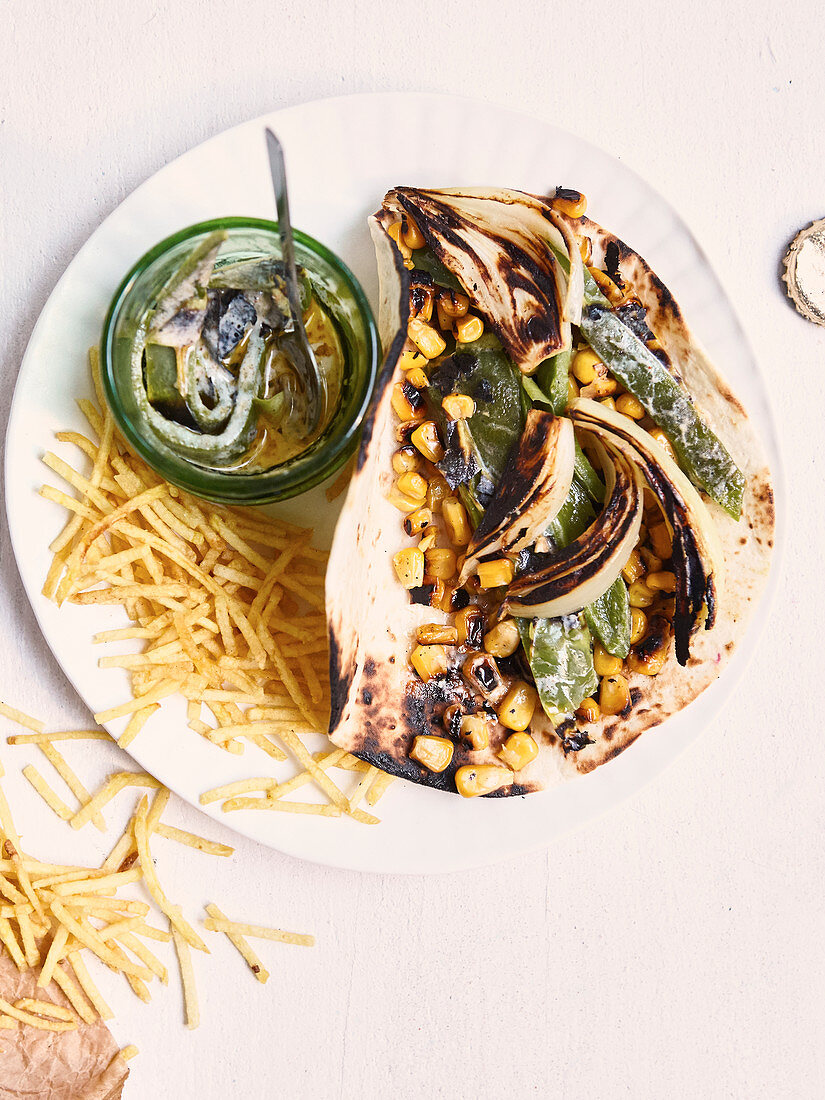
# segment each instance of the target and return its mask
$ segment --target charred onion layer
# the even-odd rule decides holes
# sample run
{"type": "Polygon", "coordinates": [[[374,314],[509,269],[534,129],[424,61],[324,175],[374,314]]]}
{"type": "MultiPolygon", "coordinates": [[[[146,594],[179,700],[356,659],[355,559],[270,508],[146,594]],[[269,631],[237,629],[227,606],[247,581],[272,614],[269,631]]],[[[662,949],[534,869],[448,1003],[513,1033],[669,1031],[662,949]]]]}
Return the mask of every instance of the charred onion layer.
{"type": "Polygon", "coordinates": [[[584,269],[570,226],[542,199],[516,191],[470,189],[431,191],[405,187],[387,193],[384,208],[413,218],[431,250],[452,275],[456,277],[482,313],[521,372],[532,375],[544,360],[571,345],[571,324],[580,321],[584,269]],[[569,274],[562,269],[559,256],[569,262],[569,274]]]}
{"type": "Polygon", "coordinates": [[[524,431],[516,447],[511,453],[498,486],[469,544],[459,583],[463,585],[482,559],[506,553],[516,552],[533,544],[557,514],[569,493],[575,461],[575,439],[571,420],[555,416],[550,412],[533,408],[528,414],[524,431]]]}
{"type": "Polygon", "coordinates": [[[683,666],[689,660],[691,635],[704,617],[705,629],[711,629],[715,620],[717,598],[722,576],[723,555],[712,520],[703,501],[686,476],[652,437],[634,422],[594,401],[579,399],[571,403],[569,413],[574,422],[619,450],[640,469],[660,503],[671,533],[673,546],[672,567],[676,580],[674,630],[677,661],[683,666]]]}
{"type": "Polygon", "coordinates": [[[638,539],[643,511],[643,482],[637,467],[627,455],[606,440],[599,450],[607,480],[608,496],[603,510],[582,535],[567,546],[542,557],[541,567],[537,571],[522,573],[510,586],[504,606],[514,616],[550,618],[573,613],[590,604],[609,589],[619,575],[638,539]]]}

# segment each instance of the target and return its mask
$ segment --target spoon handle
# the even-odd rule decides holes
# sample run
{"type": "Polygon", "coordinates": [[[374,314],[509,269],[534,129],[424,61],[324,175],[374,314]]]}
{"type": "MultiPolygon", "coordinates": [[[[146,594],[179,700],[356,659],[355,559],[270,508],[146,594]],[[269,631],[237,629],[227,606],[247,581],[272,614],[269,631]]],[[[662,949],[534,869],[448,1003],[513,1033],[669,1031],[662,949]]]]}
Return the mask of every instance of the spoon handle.
{"type": "Polygon", "coordinates": [[[281,243],[282,257],[285,268],[286,289],[293,322],[300,324],[302,317],[294,252],[294,245],[289,210],[283,149],[278,139],[270,129],[265,128],[270,168],[277,209],[279,234],[281,243]]]}

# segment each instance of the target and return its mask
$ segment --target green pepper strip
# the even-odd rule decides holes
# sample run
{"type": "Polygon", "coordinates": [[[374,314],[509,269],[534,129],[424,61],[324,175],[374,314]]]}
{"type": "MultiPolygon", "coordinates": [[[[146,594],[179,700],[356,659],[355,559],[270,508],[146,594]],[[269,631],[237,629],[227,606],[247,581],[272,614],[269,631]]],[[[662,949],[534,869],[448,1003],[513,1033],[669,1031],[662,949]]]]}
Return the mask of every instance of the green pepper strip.
{"type": "Polygon", "coordinates": [[[598,682],[593,663],[590,634],[585,621],[572,622],[568,619],[519,619],[517,619],[522,644],[525,649],[542,706],[548,716],[554,718],[574,712],[585,698],[595,692],[598,682]]]}
{"type": "MultiPolygon", "coordinates": [[[[630,649],[630,610],[627,589],[624,581],[620,575],[609,589],[584,609],[585,618],[592,633],[596,635],[603,646],[612,655],[625,657],[630,649]]],[[[595,512],[583,480],[575,472],[570,494],[547,531],[559,546],[566,546],[579,537],[595,518],[595,512]]],[[[590,466],[595,480],[601,483],[590,466]]]]}
{"type": "Polygon", "coordinates": [[[194,459],[215,464],[227,463],[242,454],[255,423],[254,399],[260,388],[263,370],[265,342],[260,332],[260,326],[256,325],[249,337],[248,347],[239,369],[237,395],[231,415],[223,431],[211,436],[196,432],[164,417],[149,403],[143,383],[142,368],[143,342],[139,341],[134,349],[132,365],[133,387],[140,411],[160,440],[173,450],[194,459]]]}
{"type": "Polygon", "coordinates": [[[578,441],[575,442],[575,454],[574,473],[587,490],[592,499],[598,503],[602,503],[605,498],[605,486],[584,453],[578,441]]]}
{"type": "MultiPolygon", "coordinates": [[[[702,488],[736,520],[740,518],[745,484],[743,475],[720,440],[698,414],[686,392],[645,344],[611,311],[596,300],[586,279],[581,330],[590,345],[625,388],[638,399],[648,414],[666,433],[681,463],[692,480],[702,488]]],[[[596,283],[589,277],[594,288],[596,283]]]]}
{"type": "Polygon", "coordinates": [[[550,406],[556,415],[563,415],[568,403],[568,384],[569,372],[574,355],[572,347],[556,354],[542,363],[539,367],[535,377],[538,384],[548,396],[550,406]]]}
{"type": "Polygon", "coordinates": [[[427,246],[413,251],[412,260],[414,267],[429,274],[435,284],[465,294],[464,288],[460,282],[443,264],[427,246]]]}
{"type": "Polygon", "coordinates": [[[217,396],[217,404],[211,409],[203,401],[200,394],[197,372],[200,361],[198,347],[188,349],[186,367],[187,391],[186,403],[193,418],[200,429],[205,432],[213,431],[226,421],[232,412],[232,397],[231,386],[227,378],[219,376],[212,380],[217,396]]]}

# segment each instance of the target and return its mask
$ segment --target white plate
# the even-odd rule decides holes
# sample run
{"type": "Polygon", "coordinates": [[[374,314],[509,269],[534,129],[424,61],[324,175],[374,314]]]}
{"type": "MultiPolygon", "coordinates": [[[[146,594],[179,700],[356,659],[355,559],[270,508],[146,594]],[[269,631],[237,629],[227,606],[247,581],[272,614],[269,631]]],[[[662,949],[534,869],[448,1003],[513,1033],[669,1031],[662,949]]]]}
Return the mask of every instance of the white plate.
{"type": "MultiPolygon", "coordinates": [[[[121,622],[116,609],[65,605],[61,611],[39,594],[50,561],[46,545],[65,520],[62,510],[35,494],[48,472],[38,461],[59,429],[83,426],[74,399],[90,391],[85,350],[97,341],[108,302],[127,268],[158,240],[188,224],[223,215],[274,216],[263,136],[264,123],[274,127],[286,149],[295,225],[329,245],[350,265],[374,303],[378,286],[366,219],[391,185],[503,185],[541,193],[561,183],[586,192],[593,215],[644,255],[675,293],[695,331],[745,401],[763,435],[778,485],[780,463],[766,391],[756,363],[727,297],[691,233],[668,203],[622,163],[567,132],[505,109],[449,97],[399,94],[357,96],[326,100],[280,111],[226,131],[187,153],[145,182],[101,225],[72,261],[44,308],[25,355],[16,388],[7,438],[6,477],[8,521],[22,580],[45,637],[71,682],[94,713],[126,698],[126,674],[96,667],[100,649],[90,643],[93,632],[121,622]]],[[[506,800],[466,800],[398,782],[380,805],[381,826],[367,828],[350,821],[247,811],[224,816],[216,803],[205,811],[254,839],[299,857],[356,870],[416,872],[444,871],[486,863],[547,844],[554,836],[606,809],[650,780],[708,724],[733,688],[757,641],[752,628],[723,677],[685,711],[646,734],[619,758],[590,775],[544,793],[506,800]]],[[[183,703],[165,703],[130,748],[138,763],[195,806],[202,790],[245,776],[267,774],[272,761],[250,745],[242,757],[229,756],[186,728],[183,703]]],[[[774,566],[768,590],[775,588],[777,570],[774,566]]]]}

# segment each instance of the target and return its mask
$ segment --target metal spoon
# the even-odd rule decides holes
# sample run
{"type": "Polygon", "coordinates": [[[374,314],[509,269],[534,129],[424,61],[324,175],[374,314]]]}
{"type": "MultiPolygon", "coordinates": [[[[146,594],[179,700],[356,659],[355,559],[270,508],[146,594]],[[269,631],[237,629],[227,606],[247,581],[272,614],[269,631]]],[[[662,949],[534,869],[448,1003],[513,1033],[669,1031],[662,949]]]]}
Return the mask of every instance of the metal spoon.
{"type": "Polygon", "coordinates": [[[289,212],[284,154],[280,142],[270,129],[265,128],[267,147],[272,181],[278,214],[278,228],[285,274],[286,293],[290,310],[290,323],[278,337],[278,346],[290,362],[305,391],[305,413],[303,430],[308,437],[313,437],[320,427],[326,403],[326,385],[307,337],[303,322],[294,252],[294,245],[289,212]]]}

